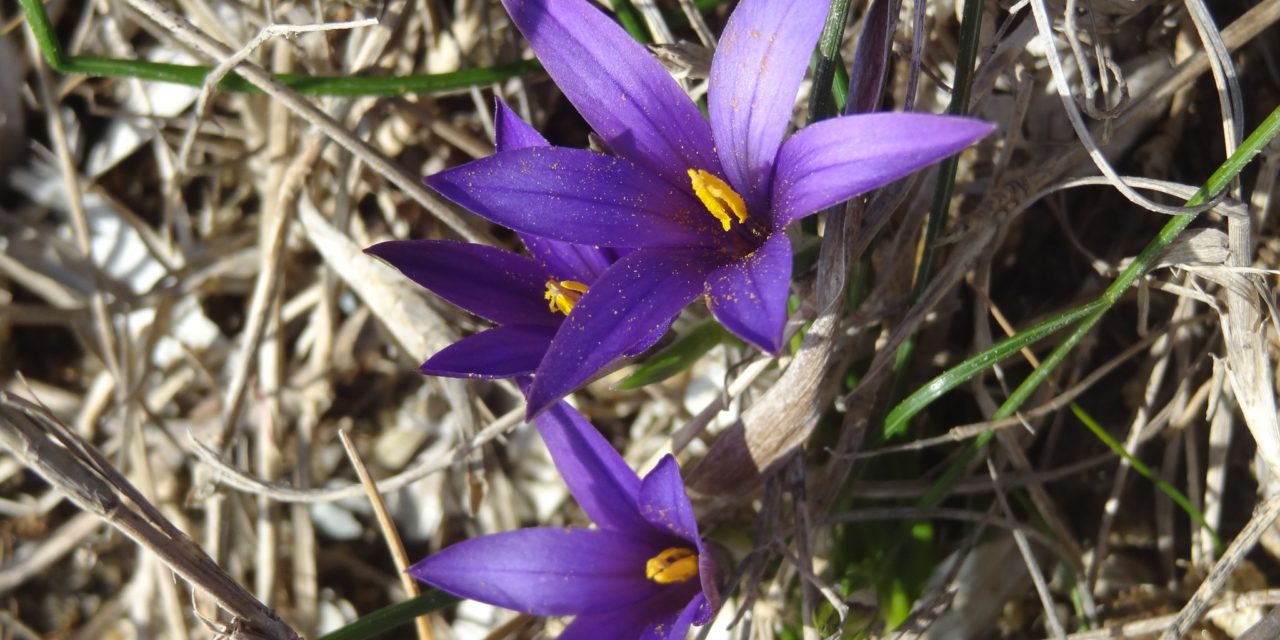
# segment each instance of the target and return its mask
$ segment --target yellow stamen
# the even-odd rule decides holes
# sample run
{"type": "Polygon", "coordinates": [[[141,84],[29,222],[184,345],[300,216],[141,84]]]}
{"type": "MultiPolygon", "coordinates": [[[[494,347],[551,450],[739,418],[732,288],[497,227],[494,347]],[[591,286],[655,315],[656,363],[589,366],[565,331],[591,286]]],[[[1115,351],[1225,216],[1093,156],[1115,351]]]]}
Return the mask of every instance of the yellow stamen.
{"type": "Polygon", "coordinates": [[[707,209],[709,213],[722,223],[723,230],[728,231],[731,227],[731,219],[728,212],[731,211],[739,223],[745,223],[748,218],[747,208],[744,200],[732,187],[718,177],[704,170],[687,169],[687,173],[691,180],[694,192],[707,209]]]}
{"type": "Polygon", "coordinates": [[[660,552],[646,562],[646,578],[661,584],[669,584],[686,581],[698,575],[698,556],[694,550],[686,548],[671,547],[660,552]]]}
{"type": "Polygon", "coordinates": [[[547,281],[544,299],[549,301],[549,310],[553,313],[557,311],[567,316],[572,310],[583,294],[588,290],[588,286],[580,282],[571,280],[558,280],[551,278],[547,281]]]}

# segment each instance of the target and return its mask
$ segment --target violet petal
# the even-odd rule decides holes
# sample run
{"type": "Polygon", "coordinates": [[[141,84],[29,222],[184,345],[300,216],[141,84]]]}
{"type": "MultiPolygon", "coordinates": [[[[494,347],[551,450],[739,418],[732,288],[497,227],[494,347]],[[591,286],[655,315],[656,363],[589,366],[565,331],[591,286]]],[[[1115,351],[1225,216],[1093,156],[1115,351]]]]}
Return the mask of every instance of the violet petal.
{"type": "Polygon", "coordinates": [[[626,350],[624,355],[628,357],[638,356],[651,348],[659,342],[666,334],[669,330],[674,318],[669,321],[664,323],[655,328],[649,335],[643,338],[634,345],[626,350]]]}
{"type": "Polygon", "coordinates": [[[558,636],[558,640],[595,640],[606,638],[617,640],[684,640],[688,625],[686,624],[682,633],[675,633],[681,615],[689,603],[697,597],[697,592],[688,584],[667,585],[648,600],[612,611],[580,615],[558,636]]]}
{"type": "Polygon", "coordinates": [[[976,119],[916,113],[874,113],[829,119],[803,128],[785,141],[779,153],[773,180],[772,218],[775,229],[783,228],[790,222],[891,182],[958,152],[993,131],[994,125],[976,119]]]}
{"type": "Polygon", "coordinates": [[[544,325],[503,325],[486,330],[457,341],[428,358],[420,367],[420,371],[427,375],[461,378],[496,379],[527,375],[534,371],[544,355],[556,330],[556,326],[544,325]]]}
{"type": "Polygon", "coordinates": [[[383,242],[368,248],[364,251],[384,260],[413,281],[455,305],[483,318],[499,324],[525,324],[558,325],[562,317],[549,311],[544,296],[548,275],[544,268],[531,258],[492,247],[468,243],[438,240],[405,240],[383,242]]]}
{"type": "Polygon", "coordinates": [[[670,585],[672,592],[663,594],[634,607],[643,610],[649,621],[639,636],[639,640],[685,640],[694,614],[700,606],[698,600],[705,601],[697,591],[692,581],[686,584],[670,585]]]}
{"type": "Polygon", "coordinates": [[[641,481],[637,475],[603,436],[583,416],[564,401],[559,401],[536,417],[533,421],[549,451],[554,462],[570,491],[583,510],[600,529],[636,532],[644,532],[647,528],[646,521],[640,517],[637,504],[641,481]]]}
{"type": "Polygon", "coordinates": [[[624,639],[640,638],[646,626],[647,621],[630,611],[619,610],[600,613],[578,615],[556,638],[556,640],[598,640],[603,638],[624,639]]]}
{"type": "Polygon", "coordinates": [[[617,532],[576,528],[550,527],[525,529],[473,538],[440,550],[409,568],[408,572],[418,580],[454,595],[533,615],[568,615],[608,611],[646,600],[658,592],[662,586],[644,579],[645,562],[660,549],[617,532]]]}
{"type": "Polygon", "coordinates": [[[495,97],[496,102],[494,121],[495,145],[497,152],[530,147],[541,147],[550,146],[549,142],[531,125],[518,116],[500,97],[495,97]]]}
{"type": "Polygon", "coordinates": [[[699,593],[686,605],[673,625],[669,638],[681,639],[685,638],[690,626],[695,625],[701,626],[710,621],[715,612],[705,596],[699,593]]]}
{"type": "Polygon", "coordinates": [[[588,285],[592,284],[609,265],[611,261],[601,249],[591,246],[560,241],[519,232],[519,236],[532,256],[544,265],[553,276],[560,280],[574,280],[588,285]]]}
{"type": "Polygon", "coordinates": [[[787,303],[792,267],[792,253],[789,239],[783,230],[772,234],[754,253],[719,268],[707,278],[708,305],[717,320],[732,333],[770,353],[776,353],[781,349],[787,313],[787,303]]]}
{"type": "Polygon", "coordinates": [[[797,93],[825,20],[829,2],[820,0],[793,1],[743,0],[729,17],[712,62],[708,94],[708,110],[724,174],[753,210],[763,213],[769,205],[769,184],[776,154],[790,122],[797,93]]]}
{"type": "Polygon", "coordinates": [[[673,189],[655,174],[623,158],[583,150],[558,147],[541,147],[505,151],[427,177],[426,183],[446,197],[482,217],[521,232],[577,244],[626,247],[699,245],[709,242],[711,226],[715,221],[687,190],[673,189]]]}
{"type": "MultiPolygon", "coordinates": [[[[531,255],[545,266],[552,275],[561,280],[575,280],[589,285],[612,261],[599,249],[592,246],[563,242],[525,233],[517,233],[531,255]]],[[[495,123],[495,138],[497,151],[534,147],[546,147],[550,145],[535,129],[521,118],[500,98],[496,98],[495,123]]]]}
{"type": "Polygon", "coordinates": [[[649,524],[665,534],[674,536],[696,546],[699,553],[703,552],[703,544],[699,535],[696,520],[682,480],[679,467],[673,455],[668,454],[659,461],[656,467],[645,476],[641,482],[639,497],[639,508],[641,514],[649,524]]]}
{"type": "Polygon", "coordinates": [[[658,62],[609,17],[585,0],[502,0],[511,17],[561,91],[614,152],[649,167],[673,185],[688,185],[687,168],[698,167],[714,172],[719,170],[709,125],[695,105],[658,62]]]}
{"type": "Polygon", "coordinates": [[[585,382],[593,375],[678,314],[682,308],[703,292],[703,283],[707,274],[720,264],[717,254],[687,249],[644,249],[629,254],[610,267],[582,297],[561,326],[537,372],[528,396],[529,414],[533,415],[585,382]]]}

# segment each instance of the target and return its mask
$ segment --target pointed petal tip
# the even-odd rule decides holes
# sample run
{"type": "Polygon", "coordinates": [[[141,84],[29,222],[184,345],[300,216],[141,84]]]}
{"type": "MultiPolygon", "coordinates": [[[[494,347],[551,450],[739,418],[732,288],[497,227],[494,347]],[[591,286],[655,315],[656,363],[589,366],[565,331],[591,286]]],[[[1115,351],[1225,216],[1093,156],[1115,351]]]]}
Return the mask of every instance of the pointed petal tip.
{"type": "Polygon", "coordinates": [[[719,171],[719,160],[715,153],[710,126],[694,103],[657,60],[597,6],[587,0],[501,0],[509,15],[528,41],[546,71],[590,126],[616,152],[648,167],[673,185],[685,185],[685,172],[691,165],[719,171]]]}
{"type": "Polygon", "coordinates": [[[911,112],[878,112],[843,116],[826,120],[804,127],[785,141],[780,151],[773,180],[773,199],[772,221],[776,229],[782,229],[790,222],[894,181],[929,166],[963,150],[995,129],[993,124],[976,118],[911,112]]]}
{"type": "Polygon", "coordinates": [[[513,324],[500,326],[485,330],[459,340],[435,353],[420,366],[419,371],[426,375],[472,379],[501,379],[527,375],[534,371],[542,358],[556,329],[556,325],[523,325],[513,324]]]}
{"type": "Polygon", "coordinates": [[[368,255],[385,260],[384,255],[389,249],[388,245],[389,245],[397,241],[384,241],[364,248],[362,252],[368,255]]]}
{"type": "Polygon", "coordinates": [[[626,606],[650,597],[657,585],[632,574],[634,567],[642,567],[653,551],[649,546],[637,543],[635,539],[596,529],[545,527],[504,532],[472,538],[441,549],[408,569],[411,576],[429,585],[460,597],[534,615],[573,615],[599,612],[626,606]]]}
{"type": "Polygon", "coordinates": [[[998,129],[998,124],[972,117],[963,117],[957,116],[950,119],[954,121],[957,134],[962,134],[963,137],[970,137],[971,143],[982,139],[989,135],[998,129]]]}
{"type": "Polygon", "coordinates": [[[529,388],[526,393],[526,403],[525,422],[532,422],[539,417],[567,394],[568,392],[556,395],[543,390],[537,383],[537,378],[535,374],[534,382],[529,388]]]}
{"type": "Polygon", "coordinates": [[[718,322],[736,336],[776,356],[782,347],[784,331],[787,319],[787,305],[792,264],[792,253],[789,239],[784,232],[773,233],[752,255],[728,264],[714,272],[707,279],[709,308],[718,322]]]}

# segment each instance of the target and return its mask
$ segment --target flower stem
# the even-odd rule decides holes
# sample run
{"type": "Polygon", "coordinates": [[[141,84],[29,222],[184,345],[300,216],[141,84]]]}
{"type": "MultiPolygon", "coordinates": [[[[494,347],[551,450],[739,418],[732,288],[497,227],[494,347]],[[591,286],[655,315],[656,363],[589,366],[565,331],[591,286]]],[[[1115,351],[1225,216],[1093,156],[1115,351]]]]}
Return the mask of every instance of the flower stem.
{"type": "MultiPolygon", "coordinates": [[[[413,93],[432,93],[500,82],[510,78],[536,72],[542,68],[536,60],[523,60],[515,63],[437,74],[394,76],[313,76],[298,74],[277,74],[277,79],[303,95],[348,96],[395,96],[413,93]]],[[[212,70],[210,66],[175,64],[88,56],[67,56],[58,40],[41,0],[18,0],[40,48],[51,68],[60,73],[102,77],[120,77],[201,87],[212,70]]],[[[261,91],[238,75],[229,74],[217,87],[222,91],[255,93],[261,91]]]]}
{"type": "MultiPolygon", "coordinates": [[[[814,89],[811,94],[808,115],[809,124],[832,117],[842,105],[837,105],[835,97],[837,92],[833,87],[840,60],[840,47],[848,14],[849,0],[833,0],[818,43],[818,51],[814,65],[813,84],[814,89]]],[[[844,96],[844,90],[837,95],[844,96]]]]}
{"type": "Polygon", "coordinates": [[[456,597],[437,590],[429,590],[414,598],[374,611],[339,629],[320,637],[318,640],[367,640],[386,633],[410,622],[418,616],[429,614],[459,601],[456,597]]]}
{"type": "MultiPolygon", "coordinates": [[[[943,229],[954,189],[959,156],[953,155],[943,160],[939,165],[933,202],[926,227],[921,255],[914,278],[912,298],[918,298],[930,284],[936,263],[937,241],[943,229]]],[[[964,115],[968,113],[972,81],[978,46],[984,1],[970,1],[964,3],[959,47],[951,100],[947,112],[952,115],[964,115]]],[[[893,374],[887,396],[889,403],[896,402],[903,394],[907,370],[914,357],[919,333],[913,333],[899,346],[893,367],[893,374]]]]}

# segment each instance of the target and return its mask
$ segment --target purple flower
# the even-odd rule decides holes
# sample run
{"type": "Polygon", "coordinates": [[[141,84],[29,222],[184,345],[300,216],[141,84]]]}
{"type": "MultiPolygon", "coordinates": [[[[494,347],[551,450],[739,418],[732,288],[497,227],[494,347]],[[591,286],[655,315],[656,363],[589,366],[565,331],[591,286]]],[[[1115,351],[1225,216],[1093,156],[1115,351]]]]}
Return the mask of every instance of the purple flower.
{"type": "Polygon", "coordinates": [[[408,572],[419,580],[457,596],[535,615],[576,615],[559,639],[683,639],[690,625],[705,625],[719,605],[714,566],[702,540],[674,458],[668,455],[642,480],[582,416],[561,400],[533,420],[572,494],[598,528],[534,528],[483,536],[447,547],[411,567],[408,572]]]}
{"type": "Polygon", "coordinates": [[[784,228],[793,221],[897,179],[960,150],[993,130],[990,124],[970,119],[911,113],[883,113],[840,117],[808,126],[785,139],[797,91],[825,18],[828,2],[820,0],[743,0],[729,19],[711,66],[707,119],[661,66],[604,14],[584,0],[502,0],[555,82],[613,153],[544,146],[505,151],[429,177],[428,184],[453,201],[486,218],[525,233],[580,244],[635,249],[602,274],[560,328],[538,370],[528,399],[532,415],[579,385],[697,297],[706,295],[711,312],[730,332],[773,353],[781,348],[793,256],[784,228]]]}
{"type": "MultiPolygon", "coordinates": [[[[498,325],[458,341],[430,357],[419,369],[427,375],[489,379],[530,375],[538,365],[560,325],[582,295],[618,256],[614,251],[520,234],[532,258],[488,246],[449,241],[388,241],[365,250],[389,263],[414,281],[452,303],[498,325]]],[[[547,141],[499,100],[495,116],[496,144],[498,151],[548,146],[547,141]]],[[[645,350],[660,338],[667,325],[661,326],[628,347],[627,356],[645,350]]]]}

